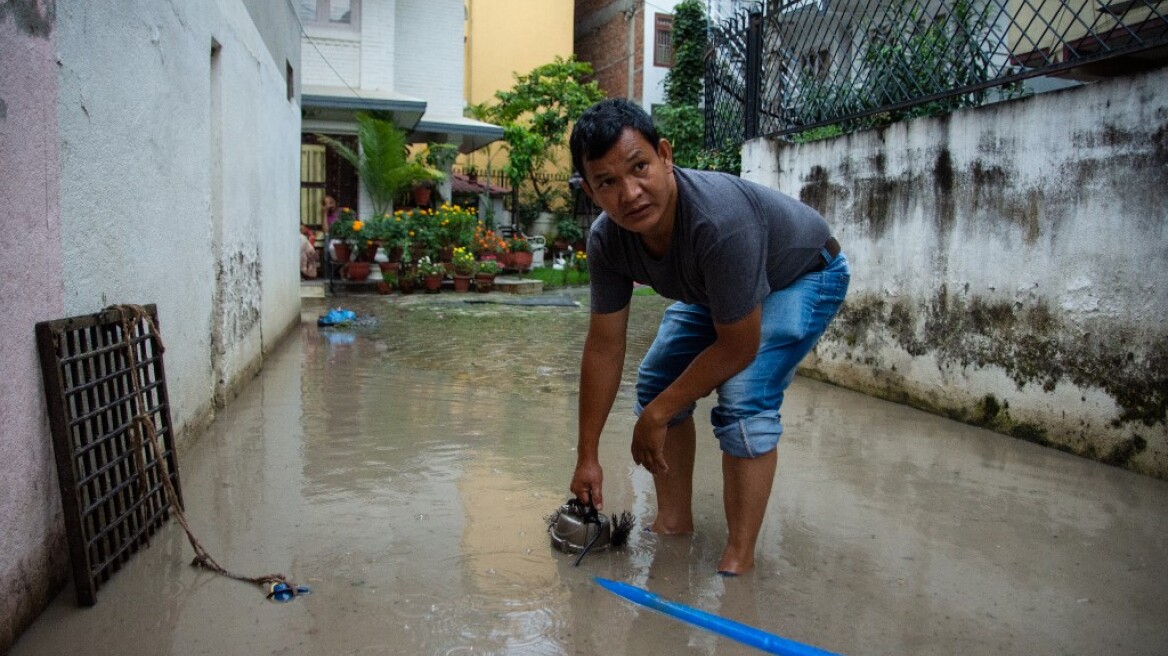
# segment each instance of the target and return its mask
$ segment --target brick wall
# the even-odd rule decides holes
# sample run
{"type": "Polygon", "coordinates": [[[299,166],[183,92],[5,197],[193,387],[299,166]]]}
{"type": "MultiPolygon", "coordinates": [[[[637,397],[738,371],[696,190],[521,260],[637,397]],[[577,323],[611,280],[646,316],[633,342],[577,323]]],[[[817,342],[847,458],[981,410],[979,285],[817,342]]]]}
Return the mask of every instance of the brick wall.
{"type": "MultiPolygon", "coordinates": [[[[576,4],[574,46],[577,58],[590,63],[593,67],[595,78],[608,97],[624,97],[628,95],[628,24],[623,10],[629,6],[628,0],[578,0],[576,4]]],[[[642,3],[637,2],[638,7],[634,23],[635,40],[633,48],[635,60],[634,72],[635,100],[639,101],[643,95],[643,86],[644,8],[642,3]]]]}

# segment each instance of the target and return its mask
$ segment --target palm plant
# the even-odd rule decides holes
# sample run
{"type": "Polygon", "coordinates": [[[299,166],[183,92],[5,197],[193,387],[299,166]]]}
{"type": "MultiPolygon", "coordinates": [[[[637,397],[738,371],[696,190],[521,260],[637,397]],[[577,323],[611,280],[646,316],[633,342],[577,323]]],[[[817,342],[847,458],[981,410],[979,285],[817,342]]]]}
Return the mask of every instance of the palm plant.
{"type": "Polygon", "coordinates": [[[332,148],[355,168],[369,194],[373,207],[373,215],[379,216],[389,212],[396,197],[417,183],[430,181],[440,182],[446,178],[443,173],[409,157],[406,135],[390,122],[362,113],[357,115],[359,147],[357,151],[338,141],[324,135],[316,135],[321,142],[332,148]]]}

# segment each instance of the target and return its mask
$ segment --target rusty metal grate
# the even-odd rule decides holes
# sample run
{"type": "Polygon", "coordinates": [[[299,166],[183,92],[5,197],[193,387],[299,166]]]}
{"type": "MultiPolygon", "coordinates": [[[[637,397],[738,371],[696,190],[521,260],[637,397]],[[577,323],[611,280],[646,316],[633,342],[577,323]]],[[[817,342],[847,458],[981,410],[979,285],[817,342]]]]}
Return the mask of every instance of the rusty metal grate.
{"type": "Polygon", "coordinates": [[[123,309],[112,308],[97,314],[37,323],[36,332],[78,604],[95,605],[97,588],[133,556],[168,519],[171,509],[162,478],[168,471],[181,505],[181,494],[160,341],[150,328],[157,325],[157,307],[148,304],[144,316],[123,319],[123,309]],[[135,416],[153,423],[166,468],[160,468],[159,456],[146,438],[135,439],[135,416]]]}

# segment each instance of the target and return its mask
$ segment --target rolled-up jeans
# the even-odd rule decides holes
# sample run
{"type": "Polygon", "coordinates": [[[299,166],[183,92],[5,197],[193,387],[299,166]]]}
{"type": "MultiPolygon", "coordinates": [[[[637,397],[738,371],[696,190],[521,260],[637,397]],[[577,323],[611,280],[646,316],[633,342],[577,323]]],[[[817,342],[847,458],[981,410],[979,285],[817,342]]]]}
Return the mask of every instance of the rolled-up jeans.
{"type": "MultiPolygon", "coordinates": [[[[717,387],[717,403],[711,412],[711,423],[723,453],[740,458],[755,458],[774,450],[783,431],[780,410],[785,391],[793,379],[799,362],[809,353],[837,313],[846,295],[850,280],[850,271],[846,257],[841,253],[832,258],[825,252],[825,259],[831,258],[823,270],[803,275],[790,285],[769,294],[762,302],[760,346],[755,358],[747,367],[717,387]]],[[[639,416],[645,407],[680,376],[698,354],[715,342],[717,336],[714,324],[707,307],[677,302],[667,309],[654,341],[639,367],[635,413],[639,416]]],[[[696,404],[692,404],[671,418],[671,427],[691,416],[696,404]]]]}

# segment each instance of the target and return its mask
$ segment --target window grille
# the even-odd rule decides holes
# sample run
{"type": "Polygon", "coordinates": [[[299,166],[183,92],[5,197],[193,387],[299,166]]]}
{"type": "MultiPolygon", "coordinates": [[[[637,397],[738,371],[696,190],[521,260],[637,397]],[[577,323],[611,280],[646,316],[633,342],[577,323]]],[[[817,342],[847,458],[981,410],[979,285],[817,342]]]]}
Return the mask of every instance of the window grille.
{"type": "Polygon", "coordinates": [[[672,29],[673,17],[667,14],[655,14],[655,33],[654,66],[672,67],[674,63],[674,53],[672,29]]]}

